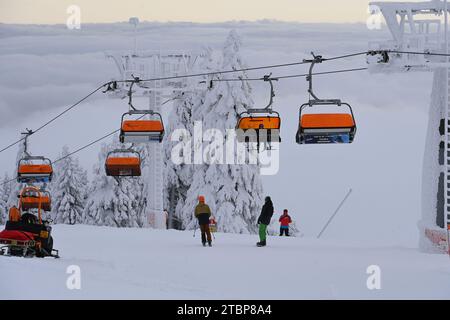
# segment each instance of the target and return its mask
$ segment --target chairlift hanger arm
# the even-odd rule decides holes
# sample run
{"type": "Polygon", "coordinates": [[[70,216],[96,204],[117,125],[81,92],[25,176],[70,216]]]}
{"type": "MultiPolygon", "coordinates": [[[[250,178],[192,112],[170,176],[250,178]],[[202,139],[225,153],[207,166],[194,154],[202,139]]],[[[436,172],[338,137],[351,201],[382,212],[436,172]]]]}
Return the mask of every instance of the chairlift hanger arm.
{"type": "Polygon", "coordinates": [[[313,70],[315,65],[319,63],[321,63],[328,60],[319,55],[317,56],[312,52],[311,52],[313,59],[306,60],[305,58],[304,62],[312,64],[310,66],[310,67],[308,75],[306,76],[306,80],[307,80],[309,84],[308,93],[312,96],[310,97],[314,98],[309,100],[309,104],[310,106],[315,105],[336,105],[340,106],[342,103],[340,99],[321,99],[314,93],[313,88],[313,70]]]}
{"type": "Polygon", "coordinates": [[[132,110],[138,110],[133,106],[132,101],[132,96],[133,92],[132,90],[135,83],[139,83],[141,80],[140,81],[139,77],[134,77],[134,75],[130,75],[133,77],[133,80],[129,81],[131,82],[130,85],[128,92],[129,101],[128,104],[132,110]]]}
{"type": "Polygon", "coordinates": [[[21,134],[25,136],[24,139],[24,153],[27,157],[31,157],[30,153],[28,151],[28,140],[29,136],[30,136],[34,133],[33,130],[26,128],[26,132],[22,132],[21,134]]]}
{"type": "Polygon", "coordinates": [[[316,100],[322,100],[316,96],[313,91],[313,70],[315,65],[324,61],[326,60],[321,56],[316,56],[312,51],[311,53],[314,59],[308,59],[302,60],[306,63],[310,63],[310,66],[308,75],[306,76],[306,80],[307,80],[309,84],[308,93],[316,100]]]}
{"type": "Polygon", "coordinates": [[[273,81],[278,81],[278,78],[271,78],[272,73],[268,74],[270,75],[265,75],[262,79],[263,81],[268,82],[269,82],[270,88],[270,97],[269,104],[263,109],[267,110],[271,109],[272,103],[273,105],[273,99],[275,96],[274,88],[272,80],[273,81]]]}

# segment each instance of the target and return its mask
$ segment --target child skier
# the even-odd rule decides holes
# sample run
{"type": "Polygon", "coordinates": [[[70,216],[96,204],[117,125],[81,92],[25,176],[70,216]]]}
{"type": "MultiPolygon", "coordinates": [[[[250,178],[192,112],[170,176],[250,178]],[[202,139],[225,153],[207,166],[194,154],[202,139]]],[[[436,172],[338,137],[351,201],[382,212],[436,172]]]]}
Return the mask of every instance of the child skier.
{"type": "Polygon", "coordinates": [[[270,221],[273,215],[274,207],[273,209],[273,204],[270,197],[267,196],[265,199],[265,203],[262,208],[262,210],[257,222],[259,225],[259,232],[260,242],[257,243],[257,246],[260,247],[266,246],[266,239],[267,227],[270,223],[270,221]]]}
{"type": "Polygon", "coordinates": [[[289,224],[292,223],[292,219],[291,218],[288,214],[288,210],[286,209],[284,209],[283,213],[280,217],[279,219],[280,225],[280,236],[283,236],[283,232],[286,236],[289,236],[289,224]]]}
{"type": "Polygon", "coordinates": [[[215,233],[213,232],[217,232],[217,223],[214,216],[210,216],[212,217],[209,220],[209,226],[210,232],[215,233]]]}
{"type": "Polygon", "coordinates": [[[208,244],[211,248],[212,244],[211,233],[209,227],[209,219],[211,216],[211,212],[209,207],[205,202],[205,197],[203,196],[199,196],[198,198],[199,202],[195,209],[195,216],[198,220],[201,232],[201,238],[203,246],[206,246],[206,239],[208,242],[208,244]]]}

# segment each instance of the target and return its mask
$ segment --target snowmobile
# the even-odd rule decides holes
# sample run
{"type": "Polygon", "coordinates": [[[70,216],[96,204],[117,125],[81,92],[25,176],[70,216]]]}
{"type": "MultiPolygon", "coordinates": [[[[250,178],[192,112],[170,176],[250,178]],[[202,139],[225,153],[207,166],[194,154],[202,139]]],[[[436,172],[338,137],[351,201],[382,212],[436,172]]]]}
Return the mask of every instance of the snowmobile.
{"type": "Polygon", "coordinates": [[[20,220],[16,221],[8,220],[4,230],[0,232],[0,246],[0,255],[31,257],[50,257],[59,258],[59,254],[58,250],[53,249],[53,239],[51,235],[51,230],[50,221],[46,220],[42,220],[41,212],[43,204],[43,197],[40,190],[35,187],[25,187],[21,192],[19,196],[19,202],[18,209],[21,214],[20,220]],[[24,201],[31,197],[37,198],[37,216],[30,211],[22,213],[24,201]]]}

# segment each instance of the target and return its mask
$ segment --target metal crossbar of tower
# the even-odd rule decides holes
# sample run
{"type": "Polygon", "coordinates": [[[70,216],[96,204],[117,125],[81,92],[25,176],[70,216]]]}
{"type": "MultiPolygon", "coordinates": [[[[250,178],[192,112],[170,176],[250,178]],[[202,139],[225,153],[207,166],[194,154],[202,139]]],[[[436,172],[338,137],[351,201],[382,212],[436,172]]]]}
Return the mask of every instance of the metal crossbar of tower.
{"type": "Polygon", "coordinates": [[[419,223],[421,248],[426,251],[434,251],[449,252],[448,233],[450,225],[450,103],[449,95],[450,87],[450,59],[445,56],[432,56],[425,53],[448,53],[448,8],[447,0],[432,0],[421,2],[371,2],[371,8],[379,8],[394,39],[388,41],[369,43],[369,50],[373,51],[368,56],[369,70],[374,73],[382,73],[424,71],[434,72],[433,93],[429,116],[427,139],[425,148],[422,187],[422,219],[419,223]],[[401,53],[399,52],[415,52],[413,53],[401,53]]]}

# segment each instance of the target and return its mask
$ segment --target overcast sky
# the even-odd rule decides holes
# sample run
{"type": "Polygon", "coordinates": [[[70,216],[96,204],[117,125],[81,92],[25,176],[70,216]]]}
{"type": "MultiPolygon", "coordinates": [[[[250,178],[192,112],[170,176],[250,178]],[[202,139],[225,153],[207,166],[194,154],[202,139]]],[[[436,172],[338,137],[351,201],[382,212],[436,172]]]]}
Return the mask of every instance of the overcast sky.
{"type": "Polygon", "coordinates": [[[368,0],[243,0],[129,0],[125,1],[105,0],[0,0],[0,23],[48,24],[65,23],[68,16],[66,10],[71,5],[77,5],[81,10],[81,16],[82,22],[108,22],[127,21],[129,17],[136,16],[143,20],[173,21],[214,22],[234,20],[247,20],[274,19],[286,21],[317,22],[365,22],[368,16],[368,0]]]}

